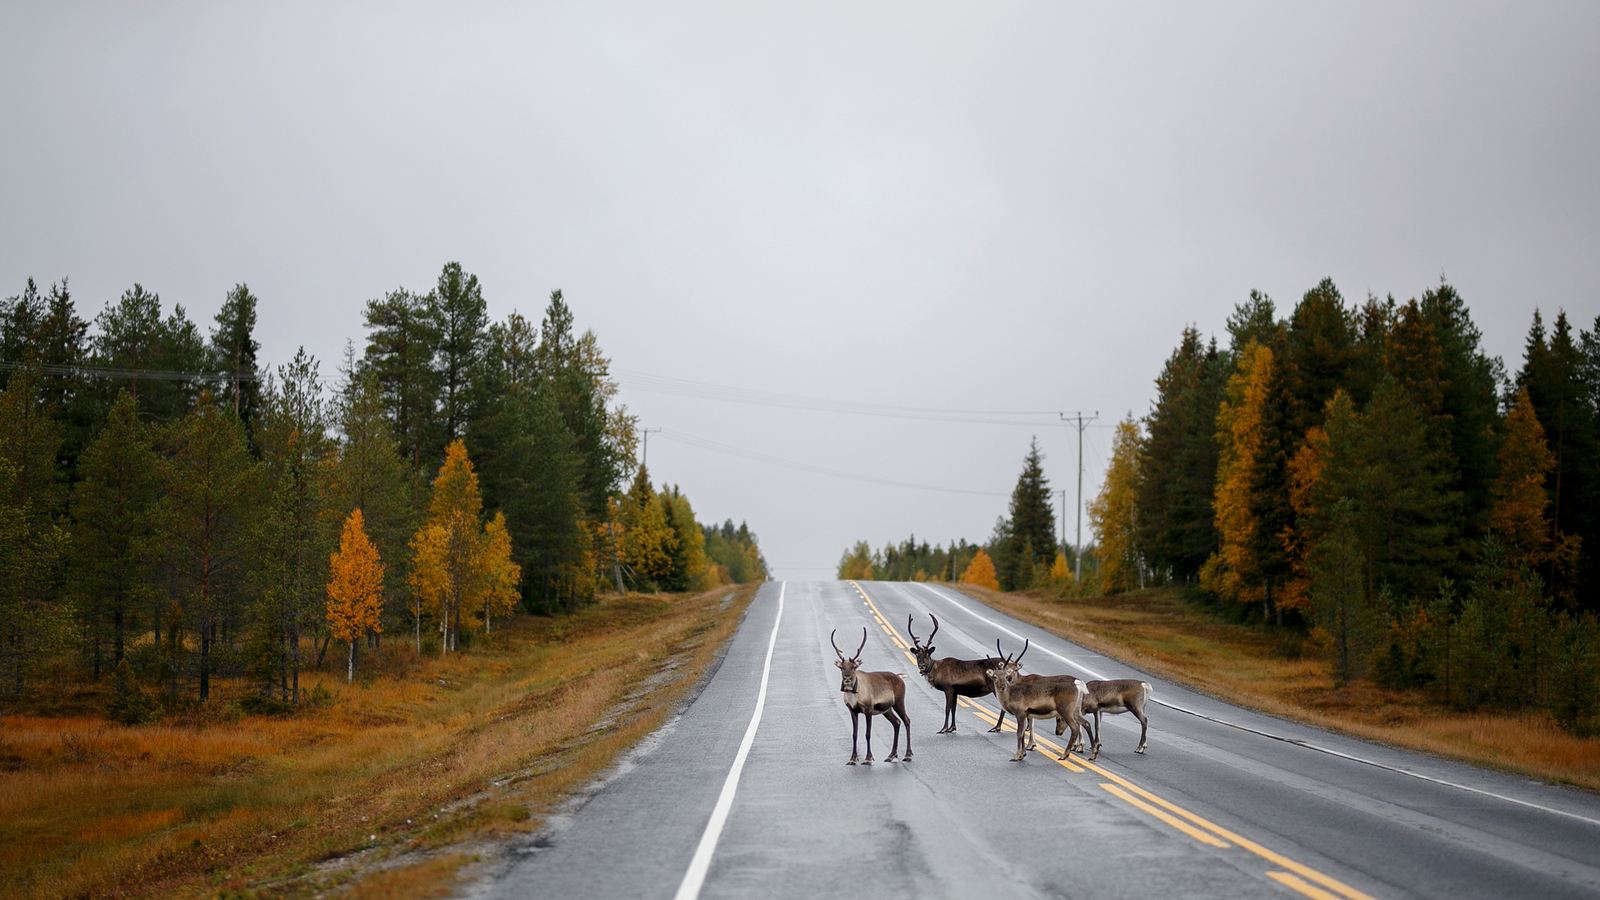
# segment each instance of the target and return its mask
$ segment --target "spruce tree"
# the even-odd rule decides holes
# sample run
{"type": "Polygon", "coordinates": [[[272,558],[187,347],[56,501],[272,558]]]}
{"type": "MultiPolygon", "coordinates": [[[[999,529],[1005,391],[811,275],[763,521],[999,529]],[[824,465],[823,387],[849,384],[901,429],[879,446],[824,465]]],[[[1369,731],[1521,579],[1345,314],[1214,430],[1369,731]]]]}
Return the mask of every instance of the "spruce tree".
{"type": "Polygon", "coordinates": [[[245,284],[239,283],[230,291],[215,319],[216,324],[211,333],[210,346],[215,371],[225,374],[219,400],[230,406],[243,424],[254,448],[254,423],[261,404],[261,389],[256,379],[259,344],[254,338],[258,301],[245,284]]]}
{"type": "Polygon", "coordinates": [[[1005,548],[999,574],[1000,582],[1005,590],[1015,590],[1028,587],[1031,580],[1028,575],[1041,564],[1047,569],[1054,556],[1056,530],[1049,483],[1042,470],[1042,452],[1035,437],[1024,459],[1024,464],[1011,498],[1006,529],[1005,548]]]}

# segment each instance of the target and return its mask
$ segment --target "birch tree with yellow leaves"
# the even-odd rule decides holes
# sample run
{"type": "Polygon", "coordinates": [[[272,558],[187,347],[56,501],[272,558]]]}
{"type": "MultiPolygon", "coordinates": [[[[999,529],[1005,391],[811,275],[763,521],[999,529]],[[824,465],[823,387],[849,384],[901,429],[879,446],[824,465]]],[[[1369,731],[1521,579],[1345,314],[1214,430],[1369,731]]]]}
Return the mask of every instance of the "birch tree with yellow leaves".
{"type": "Polygon", "coordinates": [[[1088,511],[1092,528],[1096,537],[1096,554],[1099,560],[1100,589],[1108,594],[1144,587],[1143,564],[1137,543],[1136,494],[1139,481],[1140,445],[1138,427],[1131,415],[1116,427],[1112,456],[1100,493],[1089,505],[1088,511]]]}
{"type": "Polygon", "coordinates": [[[463,441],[457,439],[446,448],[446,459],[434,484],[427,519],[412,539],[413,559],[412,585],[426,610],[439,624],[443,652],[457,651],[463,617],[469,626],[480,620],[487,634],[494,614],[508,615],[515,603],[522,569],[510,560],[510,537],[502,514],[498,514],[486,524],[482,522],[482,501],[477,478],[463,441]]]}
{"type": "Polygon", "coordinates": [[[346,519],[340,541],[340,549],[330,556],[330,581],[327,588],[330,601],[327,607],[327,616],[330,632],[336,639],[348,642],[348,681],[353,682],[358,639],[370,631],[382,631],[383,580],[385,567],[376,548],[366,535],[362,510],[358,509],[352,511],[346,519]]]}

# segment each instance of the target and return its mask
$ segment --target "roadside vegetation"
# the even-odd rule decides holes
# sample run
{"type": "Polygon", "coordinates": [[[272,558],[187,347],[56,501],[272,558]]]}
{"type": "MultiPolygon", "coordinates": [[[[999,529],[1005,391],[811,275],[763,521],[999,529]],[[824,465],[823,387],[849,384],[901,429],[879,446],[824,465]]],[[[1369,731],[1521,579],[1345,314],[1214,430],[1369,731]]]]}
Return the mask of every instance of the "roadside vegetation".
{"type": "MultiPolygon", "coordinates": [[[[678,487],[654,484],[634,458],[635,431],[594,332],[579,333],[561,291],[553,291],[539,323],[515,313],[491,322],[478,278],[450,262],[427,293],[397,290],[366,303],[364,346],[351,342],[333,381],[304,350],[274,369],[257,360],[257,297],[242,283],[229,292],[208,336],[186,313],[136,284],[86,321],[64,281],[0,301],[0,882],[7,897],[299,896],[342,885],[396,856],[533,826],[552,805],[661,721],[731,630],[768,568],[748,526],[702,524],[678,487]]],[[[445,887],[476,851],[421,856],[357,889],[355,896],[420,896],[445,887]]]]}
{"type": "MultiPolygon", "coordinates": [[[[496,839],[531,830],[568,796],[660,724],[701,675],[737,624],[758,585],[679,595],[609,595],[562,618],[521,616],[472,641],[469,652],[421,657],[401,641],[373,653],[355,684],[346,683],[342,665],[304,676],[308,702],[279,716],[247,716],[241,707],[250,685],[222,682],[208,702],[156,724],[123,726],[89,713],[7,717],[0,721],[0,881],[18,898],[117,897],[308,897],[333,888],[350,888],[352,897],[426,897],[455,885],[455,870],[493,853],[496,839]]],[[[73,703],[71,685],[40,691],[65,707],[73,703]]]]}

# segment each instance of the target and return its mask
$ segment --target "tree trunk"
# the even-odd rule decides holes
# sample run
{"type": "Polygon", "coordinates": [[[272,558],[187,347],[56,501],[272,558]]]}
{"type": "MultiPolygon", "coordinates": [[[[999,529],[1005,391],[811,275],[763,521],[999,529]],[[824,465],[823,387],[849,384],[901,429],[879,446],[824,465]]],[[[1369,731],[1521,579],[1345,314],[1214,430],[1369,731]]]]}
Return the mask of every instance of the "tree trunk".
{"type": "Polygon", "coordinates": [[[347,683],[353,683],[353,678],[355,665],[356,641],[353,636],[349,641],[348,674],[347,679],[347,683]]]}

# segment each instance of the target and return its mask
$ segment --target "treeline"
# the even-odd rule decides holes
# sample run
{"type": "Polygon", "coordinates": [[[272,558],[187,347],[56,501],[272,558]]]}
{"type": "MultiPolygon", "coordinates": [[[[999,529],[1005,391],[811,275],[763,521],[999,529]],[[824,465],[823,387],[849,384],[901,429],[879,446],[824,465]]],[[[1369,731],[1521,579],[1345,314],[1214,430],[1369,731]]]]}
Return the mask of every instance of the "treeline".
{"type": "Polygon", "coordinates": [[[1148,416],[1119,425],[1106,481],[1090,512],[1098,543],[1099,588],[1110,593],[1150,583],[1191,583],[1242,615],[1307,632],[1334,660],[1341,678],[1371,677],[1389,686],[1425,688],[1452,706],[1545,707],[1568,729],[1590,733],[1600,726],[1600,571],[1600,330],[1575,332],[1562,312],[1550,328],[1536,311],[1520,368],[1513,374],[1484,350],[1466,304],[1447,283],[1404,303],[1374,298],[1353,306],[1325,279],[1281,318],[1272,300],[1256,292],[1228,319],[1226,347],[1188,327],[1157,379],[1157,398],[1148,416]]]}
{"type": "MultiPolygon", "coordinates": [[[[1051,490],[1042,468],[1043,457],[1036,440],[1031,442],[1010,501],[1008,515],[998,518],[988,542],[970,545],[965,539],[951,542],[948,549],[917,542],[914,536],[898,545],[889,543],[880,551],[873,550],[867,541],[858,542],[844,553],[835,571],[840,579],[908,581],[965,581],[1007,591],[1031,588],[1060,592],[1074,589],[1077,583],[1076,559],[1067,557],[1068,546],[1055,541],[1055,518],[1050,506],[1051,490]]],[[[1091,557],[1089,567],[1091,577],[1095,568],[1091,557]]]]}
{"type": "Polygon", "coordinates": [[[615,400],[617,389],[593,332],[574,334],[572,314],[557,290],[537,325],[516,313],[491,323],[477,278],[451,262],[428,293],[399,290],[367,303],[364,350],[351,344],[333,384],[304,350],[270,373],[259,364],[254,333],[259,302],[244,284],[233,288],[207,335],[178,306],[166,313],[158,296],[136,284],[89,322],[79,316],[65,280],[42,294],[33,283],[0,306],[0,673],[13,697],[52,665],[66,665],[90,679],[116,678],[115,700],[133,720],[188,697],[207,700],[215,677],[249,677],[263,702],[298,703],[301,668],[321,665],[332,640],[347,644],[352,675],[360,646],[377,647],[381,634],[408,633],[418,650],[456,651],[516,607],[547,615],[587,602],[601,589],[683,590],[766,578],[766,566],[747,526],[702,527],[677,488],[655,492],[640,468],[631,491],[620,490],[634,470],[634,419],[615,400]],[[147,706],[141,705],[142,686],[157,690],[147,706]]]}

